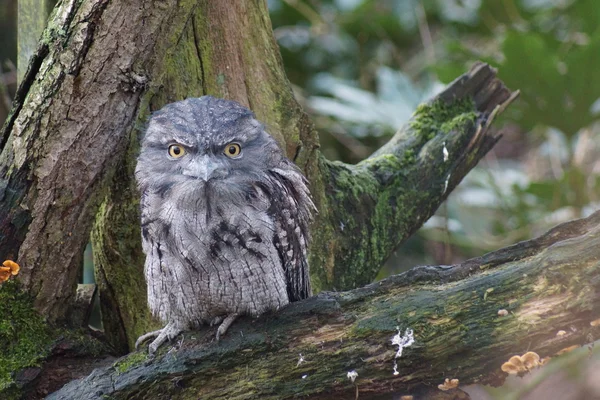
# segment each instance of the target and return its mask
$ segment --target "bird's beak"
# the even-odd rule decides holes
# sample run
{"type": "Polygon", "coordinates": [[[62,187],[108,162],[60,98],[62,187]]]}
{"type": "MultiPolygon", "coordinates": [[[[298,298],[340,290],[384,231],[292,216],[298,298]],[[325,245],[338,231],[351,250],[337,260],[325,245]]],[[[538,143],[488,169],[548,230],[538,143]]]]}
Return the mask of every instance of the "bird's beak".
{"type": "Polygon", "coordinates": [[[200,157],[188,168],[184,171],[184,175],[192,176],[198,179],[200,179],[206,182],[212,177],[218,169],[218,165],[210,160],[209,156],[204,155],[200,157]]]}

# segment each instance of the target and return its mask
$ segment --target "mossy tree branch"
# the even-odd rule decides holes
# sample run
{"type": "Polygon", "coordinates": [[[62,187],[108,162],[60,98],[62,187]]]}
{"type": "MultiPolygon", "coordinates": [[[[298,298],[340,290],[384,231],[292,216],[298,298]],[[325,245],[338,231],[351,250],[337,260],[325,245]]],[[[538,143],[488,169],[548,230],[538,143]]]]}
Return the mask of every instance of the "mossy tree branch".
{"type": "MultiPolygon", "coordinates": [[[[296,162],[303,167],[309,179],[320,211],[313,229],[314,242],[311,252],[311,277],[315,290],[353,288],[372,281],[382,263],[396,246],[418,228],[434,211],[453,188],[500,137],[487,130],[495,114],[514,99],[488,66],[479,64],[442,94],[435,106],[427,107],[381,151],[357,167],[327,162],[317,152],[318,143],[313,127],[292,96],[272,34],[264,2],[237,4],[233,8],[225,3],[203,2],[193,12],[171,55],[162,66],[163,76],[154,78],[154,84],[162,83],[160,91],[144,95],[151,109],[156,109],[168,102],[187,97],[209,94],[232,98],[251,107],[296,162]],[[442,160],[443,148],[444,144],[451,153],[449,160],[442,160]],[[429,159],[436,150],[440,153],[438,159],[429,159]],[[379,182],[385,169],[386,180],[379,182]]],[[[98,216],[93,238],[104,309],[104,322],[115,345],[128,343],[130,347],[137,337],[149,329],[143,282],[131,286],[131,280],[138,281],[142,274],[141,251],[138,236],[129,234],[137,224],[137,193],[132,178],[137,142],[133,140],[125,162],[120,167],[98,216]]]]}
{"type": "Polygon", "coordinates": [[[320,203],[326,205],[318,210],[321,214],[316,224],[317,245],[313,247],[311,264],[321,266],[312,276],[318,288],[350,289],[372,282],[384,262],[399,244],[417,230],[436,210],[444,199],[500,138],[499,133],[488,129],[493,120],[519,93],[512,93],[496,78],[495,71],[487,65],[478,62],[470,71],[448,86],[446,90],[426,104],[421,105],[410,120],[389,142],[370,157],[355,166],[321,160],[321,172],[325,187],[320,203]]]}
{"type": "Polygon", "coordinates": [[[459,379],[461,384],[482,383],[501,384],[506,376],[499,367],[512,356],[532,351],[543,357],[553,357],[564,349],[593,342],[600,334],[600,216],[599,212],[587,218],[560,225],[541,237],[453,266],[424,266],[350,292],[324,292],[315,297],[289,306],[280,312],[253,320],[246,318],[234,324],[222,342],[213,343],[214,328],[186,333],[178,342],[164,348],[155,359],[148,359],[144,353],[135,353],[109,367],[96,371],[86,378],[71,383],[48,398],[53,400],[110,398],[163,399],[203,398],[251,399],[322,398],[354,399],[356,395],[396,392],[414,395],[421,385],[436,387],[446,378],[459,379]],[[408,328],[413,329],[415,342],[397,357],[398,346],[392,344],[392,337],[408,328]],[[353,384],[347,375],[351,370],[358,374],[353,384]],[[499,314],[499,310],[508,310],[508,315],[499,314]]]}

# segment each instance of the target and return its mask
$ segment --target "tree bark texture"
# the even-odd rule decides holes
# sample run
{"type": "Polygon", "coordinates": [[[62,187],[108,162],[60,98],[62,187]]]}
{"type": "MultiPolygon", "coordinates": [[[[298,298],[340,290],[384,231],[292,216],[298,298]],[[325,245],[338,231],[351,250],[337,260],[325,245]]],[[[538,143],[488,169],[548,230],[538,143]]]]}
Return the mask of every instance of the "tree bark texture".
{"type": "Polygon", "coordinates": [[[521,243],[454,266],[424,266],[350,292],[327,292],[287,307],[279,313],[263,316],[256,320],[246,318],[235,323],[220,343],[211,342],[215,328],[185,333],[153,359],[148,359],[145,352],[134,353],[80,380],[72,382],[48,398],[53,400],[110,398],[115,399],[283,399],[297,397],[316,399],[354,399],[358,391],[360,397],[392,392],[412,396],[421,384],[435,387],[446,379],[459,379],[462,385],[476,383],[501,384],[507,375],[500,368],[511,356],[533,351],[541,357],[554,357],[568,350],[595,341],[600,334],[600,211],[587,218],[563,224],[536,239],[521,243]],[[404,348],[401,355],[392,340],[399,332],[402,336],[407,328],[414,331],[414,343],[404,348]],[[348,374],[357,373],[353,383],[348,374]]]}
{"type": "Polygon", "coordinates": [[[137,146],[137,138],[148,114],[168,102],[204,94],[229,97],[251,107],[307,175],[320,212],[314,225],[311,255],[313,286],[318,290],[330,288],[344,289],[368,283],[394,248],[428,218],[469,169],[473,167],[499,137],[487,131],[496,109],[512,98],[490,68],[479,64],[440,97],[447,105],[438,116],[422,109],[426,123],[412,123],[398,133],[390,143],[368,160],[353,167],[327,161],[318,152],[318,138],[310,122],[295,101],[283,70],[264,1],[235,2],[179,1],[110,2],[106,0],[61,1],[52,16],[17,95],[16,104],[4,127],[0,160],[0,253],[6,258],[17,258],[23,267],[20,278],[26,289],[35,297],[37,309],[52,321],[65,320],[74,295],[83,251],[95,214],[99,211],[94,234],[95,254],[103,303],[116,317],[106,323],[115,344],[131,343],[135,336],[152,325],[146,310],[141,256],[137,228],[137,195],[131,178],[137,146]],[[455,109],[452,104],[467,98],[474,100],[455,109]]]}

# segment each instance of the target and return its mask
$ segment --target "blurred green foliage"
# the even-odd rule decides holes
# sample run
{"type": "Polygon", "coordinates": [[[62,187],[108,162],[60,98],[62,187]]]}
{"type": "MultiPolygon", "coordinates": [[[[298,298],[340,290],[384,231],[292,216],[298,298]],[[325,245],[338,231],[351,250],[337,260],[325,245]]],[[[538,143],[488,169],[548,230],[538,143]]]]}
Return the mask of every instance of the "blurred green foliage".
{"type": "Polygon", "coordinates": [[[0,65],[4,64],[5,61],[9,60],[16,66],[17,44],[16,38],[17,36],[16,22],[17,18],[17,0],[0,0],[0,65]]]}
{"type": "Polygon", "coordinates": [[[521,100],[517,111],[512,115],[522,128],[529,130],[541,125],[554,127],[570,138],[600,118],[600,81],[594,78],[600,59],[600,12],[596,0],[560,1],[541,0],[517,1],[504,1],[486,0],[481,3],[479,11],[480,19],[479,28],[468,35],[477,35],[479,42],[465,40],[459,34],[448,41],[445,57],[433,68],[443,80],[448,81],[475,58],[482,58],[499,68],[499,75],[508,86],[521,89],[521,100]]]}

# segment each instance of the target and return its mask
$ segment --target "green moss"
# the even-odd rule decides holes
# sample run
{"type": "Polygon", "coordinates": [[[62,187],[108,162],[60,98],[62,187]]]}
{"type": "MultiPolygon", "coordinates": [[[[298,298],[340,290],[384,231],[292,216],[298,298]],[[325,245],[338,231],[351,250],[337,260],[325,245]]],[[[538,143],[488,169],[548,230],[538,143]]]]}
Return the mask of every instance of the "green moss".
{"type": "Polygon", "coordinates": [[[447,133],[453,130],[458,130],[466,124],[471,123],[477,118],[477,114],[474,101],[470,98],[465,98],[449,103],[439,99],[431,103],[420,104],[414,114],[410,127],[418,132],[428,140],[433,139],[439,131],[447,133]]]}
{"type": "Polygon", "coordinates": [[[382,154],[375,157],[371,157],[366,159],[359,164],[359,166],[369,168],[372,172],[376,172],[380,170],[389,170],[394,171],[403,166],[402,164],[396,155],[392,154],[382,154]]]}
{"type": "Polygon", "coordinates": [[[52,339],[51,331],[42,318],[33,308],[31,298],[21,291],[17,282],[12,279],[0,285],[0,397],[4,399],[14,395],[18,399],[18,389],[14,380],[16,372],[25,368],[36,366],[48,353],[52,339]]]}
{"type": "MultiPolygon", "coordinates": [[[[259,115],[259,118],[263,117],[266,121],[269,116],[273,121],[277,123],[280,132],[271,132],[282,145],[284,149],[288,150],[288,145],[292,145],[295,150],[297,146],[302,146],[300,135],[300,130],[298,124],[296,123],[298,118],[297,105],[294,98],[285,93],[271,92],[270,97],[271,106],[267,106],[263,108],[267,113],[270,109],[273,115],[259,115]],[[283,133],[282,129],[285,129],[285,136],[283,133]]],[[[308,161],[305,159],[296,159],[300,166],[308,161]]],[[[288,157],[292,158],[296,155],[287,153],[288,157]]]]}
{"type": "Polygon", "coordinates": [[[415,153],[416,152],[412,149],[407,149],[404,153],[403,155],[402,164],[405,165],[413,164],[417,161],[415,153]]]}
{"type": "Polygon", "coordinates": [[[144,351],[132,353],[116,362],[113,366],[119,374],[123,373],[127,371],[131,368],[140,365],[148,359],[148,353],[144,351]]]}
{"type": "Polygon", "coordinates": [[[115,172],[116,178],[99,208],[91,237],[94,254],[94,263],[97,283],[103,294],[103,324],[111,343],[117,350],[125,352],[132,348],[136,338],[142,334],[159,327],[152,318],[146,304],[146,286],[143,273],[144,258],[139,237],[139,196],[132,180],[127,177],[132,177],[135,166],[135,154],[138,145],[135,140],[135,132],[129,137],[132,142],[128,148],[127,162],[120,165],[115,172]],[[121,238],[116,244],[112,238],[121,238]],[[105,313],[105,308],[111,309],[111,313],[105,313]],[[119,207],[110,206],[118,203],[119,207]]]}
{"type": "MultiPolygon", "coordinates": [[[[336,185],[328,189],[328,197],[337,205],[333,208],[320,210],[321,217],[333,222],[326,226],[333,230],[328,230],[321,226],[315,229],[317,240],[328,244],[317,249],[323,253],[311,260],[312,265],[324,266],[326,271],[311,270],[311,277],[319,289],[335,288],[339,290],[353,288],[371,281],[396,244],[398,239],[407,236],[406,223],[418,210],[416,205],[428,198],[429,193],[408,189],[416,186],[406,182],[406,172],[415,166],[415,151],[409,150],[401,157],[391,154],[384,154],[365,160],[354,167],[338,162],[327,162],[326,165],[336,185]]],[[[313,246],[313,253],[317,251],[313,246]]]]}
{"type": "Polygon", "coordinates": [[[442,124],[441,128],[443,132],[448,133],[452,131],[463,131],[467,126],[471,124],[475,121],[477,117],[477,112],[471,111],[466,113],[458,115],[449,121],[442,124]]]}

